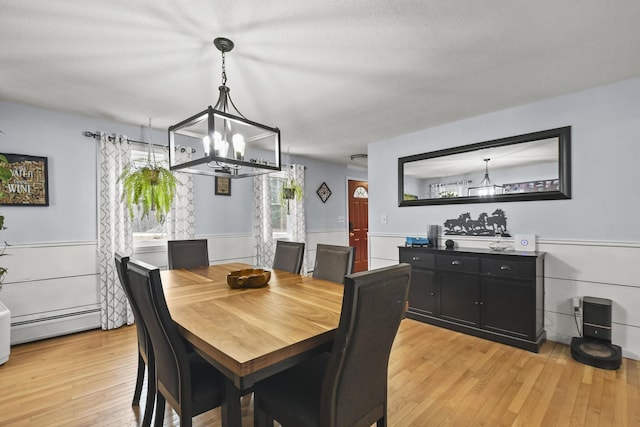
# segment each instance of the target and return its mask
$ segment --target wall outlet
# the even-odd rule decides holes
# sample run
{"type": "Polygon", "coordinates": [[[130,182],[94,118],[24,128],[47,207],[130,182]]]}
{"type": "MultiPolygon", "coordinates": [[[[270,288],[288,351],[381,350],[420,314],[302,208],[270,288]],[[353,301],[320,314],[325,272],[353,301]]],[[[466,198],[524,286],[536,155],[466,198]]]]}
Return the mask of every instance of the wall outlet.
{"type": "Polygon", "coordinates": [[[572,305],[574,309],[574,311],[579,311],[580,309],[580,297],[573,297],[572,300],[572,305]]]}

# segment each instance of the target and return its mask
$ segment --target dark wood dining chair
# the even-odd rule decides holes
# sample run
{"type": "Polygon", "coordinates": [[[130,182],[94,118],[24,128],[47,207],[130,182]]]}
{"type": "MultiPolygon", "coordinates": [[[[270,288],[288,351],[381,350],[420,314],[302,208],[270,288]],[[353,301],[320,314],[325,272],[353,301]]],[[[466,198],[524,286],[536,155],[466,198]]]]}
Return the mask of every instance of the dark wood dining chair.
{"type": "Polygon", "coordinates": [[[353,272],[354,259],[355,251],[355,247],[320,244],[317,245],[316,255],[313,273],[313,277],[338,283],[344,283],[344,277],[353,272]]]}
{"type": "Polygon", "coordinates": [[[157,394],[156,392],[155,426],[163,426],[165,406],[166,400],[180,417],[180,426],[192,426],[192,417],[222,405],[224,395],[224,380],[222,374],[196,353],[189,353],[181,336],[170,315],[163,292],[159,269],[148,264],[138,261],[130,261],[127,266],[128,276],[133,298],[138,306],[152,344],[155,358],[157,394]]]}
{"type": "Polygon", "coordinates": [[[305,242],[294,242],[278,240],[276,244],[276,249],[272,268],[298,274],[300,274],[304,257],[305,242]]]}
{"type": "Polygon", "coordinates": [[[184,268],[186,269],[209,265],[208,250],[207,239],[193,239],[189,240],[170,240],[167,242],[168,256],[168,269],[179,269],[184,268]]]}
{"type": "Polygon", "coordinates": [[[126,295],[134,315],[138,344],[138,361],[137,376],[132,405],[138,406],[141,395],[146,369],[147,375],[147,392],[146,401],[142,426],[147,427],[151,425],[154,403],[156,396],[155,370],[153,349],[141,315],[134,299],[132,295],[128,280],[127,271],[127,265],[129,261],[129,257],[115,252],[115,264],[117,273],[122,287],[126,295]]]}
{"type": "Polygon", "coordinates": [[[346,277],[341,315],[331,353],[324,353],[310,360],[257,383],[254,387],[254,427],[273,426],[274,419],[284,426],[327,427],[350,426],[369,426],[375,422],[379,426],[387,426],[387,382],[389,357],[392,345],[401,321],[405,315],[411,269],[407,263],[353,274],[346,277]]]}

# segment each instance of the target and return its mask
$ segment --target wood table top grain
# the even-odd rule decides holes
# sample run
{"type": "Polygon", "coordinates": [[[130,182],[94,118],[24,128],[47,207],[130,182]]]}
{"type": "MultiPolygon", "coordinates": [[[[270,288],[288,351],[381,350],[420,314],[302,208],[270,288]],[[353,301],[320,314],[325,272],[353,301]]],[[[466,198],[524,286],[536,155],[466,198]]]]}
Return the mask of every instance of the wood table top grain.
{"type": "Polygon", "coordinates": [[[219,369],[231,380],[239,390],[247,390],[254,382],[295,364],[332,342],[339,322],[344,285],[310,277],[272,269],[271,279],[268,286],[254,289],[230,289],[226,283],[226,276],[231,271],[252,267],[241,263],[231,263],[185,270],[167,270],[161,272],[164,293],[172,317],[182,334],[202,356],[219,369]]]}

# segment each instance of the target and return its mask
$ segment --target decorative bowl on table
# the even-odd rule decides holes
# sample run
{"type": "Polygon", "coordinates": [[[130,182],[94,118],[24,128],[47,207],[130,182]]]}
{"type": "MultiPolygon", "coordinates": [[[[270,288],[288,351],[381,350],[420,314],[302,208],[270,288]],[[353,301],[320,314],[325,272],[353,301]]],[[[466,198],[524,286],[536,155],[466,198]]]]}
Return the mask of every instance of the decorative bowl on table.
{"type": "Polygon", "coordinates": [[[245,269],[241,270],[233,271],[227,275],[227,283],[229,287],[234,289],[241,288],[257,288],[268,285],[271,275],[271,271],[260,269],[245,269]]]}

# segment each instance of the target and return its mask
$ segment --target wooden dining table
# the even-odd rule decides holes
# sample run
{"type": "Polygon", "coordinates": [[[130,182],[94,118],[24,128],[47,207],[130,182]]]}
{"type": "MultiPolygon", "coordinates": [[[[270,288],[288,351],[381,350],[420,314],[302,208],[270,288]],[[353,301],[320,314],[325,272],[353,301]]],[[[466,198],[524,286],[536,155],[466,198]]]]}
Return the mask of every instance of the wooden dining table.
{"type": "Polygon", "coordinates": [[[297,364],[320,352],[330,349],[340,317],[344,285],[307,276],[276,270],[271,270],[271,278],[267,286],[261,288],[243,289],[232,289],[227,286],[226,279],[229,272],[253,267],[243,263],[230,263],[192,269],[165,270],[161,272],[164,293],[170,313],[181,334],[200,355],[224,374],[226,398],[222,406],[222,425],[226,427],[241,427],[240,397],[251,389],[256,382],[297,364]]]}

